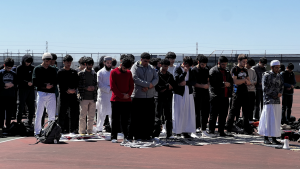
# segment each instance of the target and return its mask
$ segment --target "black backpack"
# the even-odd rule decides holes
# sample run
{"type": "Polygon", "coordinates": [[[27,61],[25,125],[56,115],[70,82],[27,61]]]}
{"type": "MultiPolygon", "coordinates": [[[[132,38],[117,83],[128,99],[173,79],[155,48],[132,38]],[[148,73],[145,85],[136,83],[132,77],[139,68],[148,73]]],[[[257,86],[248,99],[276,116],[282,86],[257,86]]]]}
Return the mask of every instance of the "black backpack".
{"type": "Polygon", "coordinates": [[[41,142],[42,143],[49,144],[58,143],[61,137],[61,133],[62,131],[59,125],[53,120],[54,121],[48,121],[48,122],[44,124],[43,129],[41,129],[38,139],[38,141],[37,143],[41,142]],[[44,128],[47,123],[49,125],[45,128],[44,128]]]}

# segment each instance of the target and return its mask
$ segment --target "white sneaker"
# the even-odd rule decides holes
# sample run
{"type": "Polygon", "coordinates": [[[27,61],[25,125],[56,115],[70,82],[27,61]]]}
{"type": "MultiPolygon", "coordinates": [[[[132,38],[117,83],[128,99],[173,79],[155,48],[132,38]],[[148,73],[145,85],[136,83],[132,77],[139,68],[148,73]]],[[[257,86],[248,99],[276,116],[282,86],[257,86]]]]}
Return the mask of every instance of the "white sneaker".
{"type": "Polygon", "coordinates": [[[201,131],[198,127],[196,130],[196,133],[200,133],[201,131]]]}
{"type": "Polygon", "coordinates": [[[195,133],[191,133],[191,137],[195,138],[199,138],[195,133]]]}
{"type": "Polygon", "coordinates": [[[210,134],[209,134],[205,131],[202,132],[202,137],[207,137],[209,138],[214,137],[210,134]]]}
{"type": "Polygon", "coordinates": [[[119,142],[115,139],[111,140],[112,143],[117,143],[119,142]]]}

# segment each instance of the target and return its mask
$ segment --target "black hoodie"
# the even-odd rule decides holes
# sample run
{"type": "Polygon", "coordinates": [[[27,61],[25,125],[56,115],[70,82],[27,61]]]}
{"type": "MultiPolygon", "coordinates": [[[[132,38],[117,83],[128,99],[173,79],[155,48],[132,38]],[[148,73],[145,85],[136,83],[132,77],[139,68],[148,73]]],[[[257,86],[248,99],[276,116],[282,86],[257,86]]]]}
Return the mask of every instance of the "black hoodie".
{"type": "Polygon", "coordinates": [[[22,58],[22,64],[17,67],[17,75],[18,85],[19,89],[34,89],[34,86],[28,86],[28,82],[32,82],[32,75],[34,67],[35,66],[31,66],[33,65],[26,66],[25,61],[30,58],[32,59],[32,56],[28,55],[24,55],[22,58]]]}

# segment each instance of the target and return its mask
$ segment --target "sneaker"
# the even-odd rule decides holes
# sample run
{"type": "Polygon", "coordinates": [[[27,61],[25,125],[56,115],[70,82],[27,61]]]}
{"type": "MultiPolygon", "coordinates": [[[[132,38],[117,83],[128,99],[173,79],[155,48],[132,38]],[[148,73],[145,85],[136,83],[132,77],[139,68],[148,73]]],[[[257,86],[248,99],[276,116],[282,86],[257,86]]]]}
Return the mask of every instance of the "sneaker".
{"type": "Polygon", "coordinates": [[[201,131],[198,127],[196,130],[196,133],[200,133],[201,131]]]}
{"type": "Polygon", "coordinates": [[[194,138],[199,138],[195,133],[191,133],[191,137],[194,138]]]}
{"type": "Polygon", "coordinates": [[[111,140],[112,143],[117,143],[119,142],[115,139],[111,140]]]}
{"type": "Polygon", "coordinates": [[[80,136],[85,136],[87,134],[80,134],[80,136]]]}
{"type": "Polygon", "coordinates": [[[206,137],[210,138],[214,136],[213,135],[208,133],[205,131],[203,132],[202,133],[202,137],[206,137]]]}

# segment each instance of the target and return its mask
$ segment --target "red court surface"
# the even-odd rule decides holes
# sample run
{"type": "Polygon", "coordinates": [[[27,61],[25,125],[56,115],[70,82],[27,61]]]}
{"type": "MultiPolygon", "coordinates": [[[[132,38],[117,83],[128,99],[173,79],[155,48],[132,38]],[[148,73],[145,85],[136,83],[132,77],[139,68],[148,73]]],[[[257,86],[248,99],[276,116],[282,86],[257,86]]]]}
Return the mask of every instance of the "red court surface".
{"type": "MultiPolygon", "coordinates": [[[[44,144],[30,145],[36,142],[32,136],[11,141],[0,143],[0,169],[17,168],[94,168],[134,168],[138,169],[145,168],[178,168],[182,169],[199,168],[214,168],[280,168],[288,169],[296,168],[300,168],[300,152],[278,149],[262,146],[247,144],[210,145],[204,146],[192,146],[162,147],[147,149],[138,149],[122,147],[118,144],[114,144],[108,141],[88,142],[68,142],[65,144],[56,144],[48,145],[44,144]]],[[[300,90],[296,90],[294,98],[293,110],[292,115],[300,119],[300,90]]]]}

